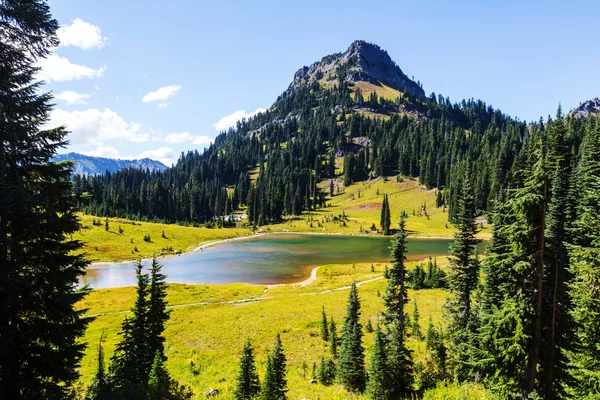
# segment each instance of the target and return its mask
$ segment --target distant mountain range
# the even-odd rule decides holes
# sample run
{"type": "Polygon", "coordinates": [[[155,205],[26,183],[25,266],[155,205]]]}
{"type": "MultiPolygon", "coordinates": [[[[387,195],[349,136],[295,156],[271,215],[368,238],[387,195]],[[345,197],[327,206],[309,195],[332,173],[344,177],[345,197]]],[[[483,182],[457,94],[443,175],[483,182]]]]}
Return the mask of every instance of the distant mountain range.
{"type": "Polygon", "coordinates": [[[146,158],[135,160],[124,160],[89,156],[78,153],[68,153],[66,154],[60,154],[53,157],[52,161],[72,160],[75,164],[73,172],[82,175],[93,175],[102,174],[107,171],[111,173],[127,168],[133,168],[154,171],[165,171],[168,167],[158,161],[146,158]]]}

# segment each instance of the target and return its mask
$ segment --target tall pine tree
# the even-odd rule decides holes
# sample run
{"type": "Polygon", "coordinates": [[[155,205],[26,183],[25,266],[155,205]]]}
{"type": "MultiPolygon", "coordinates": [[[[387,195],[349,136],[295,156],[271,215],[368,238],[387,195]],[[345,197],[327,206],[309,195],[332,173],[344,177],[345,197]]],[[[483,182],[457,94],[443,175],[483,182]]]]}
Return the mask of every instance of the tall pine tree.
{"type": "Polygon", "coordinates": [[[239,372],[238,374],[236,388],[234,392],[234,398],[237,400],[252,400],[260,391],[260,384],[258,375],[256,369],[253,349],[250,341],[248,339],[244,346],[242,356],[240,360],[239,372]]]}
{"type": "Polygon", "coordinates": [[[79,377],[79,365],[85,346],[79,339],[83,334],[89,319],[83,318],[83,311],[76,311],[74,305],[85,296],[86,290],[77,290],[78,278],[83,275],[87,262],[80,253],[81,243],[67,239],[80,228],[75,211],[76,199],[72,194],[72,184],[70,180],[70,163],[54,163],[49,160],[58,150],[67,145],[65,128],[44,129],[52,107],[52,94],[43,93],[42,84],[36,77],[38,71],[37,62],[46,57],[58,44],[57,34],[58,22],[53,18],[45,0],[22,1],[4,0],[0,4],[0,106],[1,112],[0,135],[0,267],[0,399],[36,398],[45,399],[63,399],[69,397],[73,384],[79,377]]]}

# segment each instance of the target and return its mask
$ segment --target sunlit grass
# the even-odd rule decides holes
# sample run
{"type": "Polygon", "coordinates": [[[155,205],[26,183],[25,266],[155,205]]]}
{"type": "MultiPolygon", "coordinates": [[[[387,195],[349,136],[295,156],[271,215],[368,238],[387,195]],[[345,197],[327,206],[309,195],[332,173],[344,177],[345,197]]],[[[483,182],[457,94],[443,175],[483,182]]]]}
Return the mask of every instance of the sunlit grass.
{"type": "MultiPolygon", "coordinates": [[[[316,281],[306,286],[284,285],[269,287],[262,285],[231,284],[225,285],[169,285],[167,300],[172,309],[165,334],[166,342],[167,365],[174,378],[192,387],[198,399],[206,391],[216,388],[223,394],[223,398],[229,398],[234,387],[239,355],[245,340],[250,338],[255,346],[259,372],[263,375],[268,351],[276,334],[281,333],[288,362],[288,374],[289,398],[334,399],[346,399],[350,396],[336,385],[329,387],[309,383],[312,364],[329,354],[328,345],[319,337],[320,329],[321,307],[325,307],[327,314],[333,316],[340,329],[346,310],[347,287],[352,281],[365,282],[358,287],[363,309],[361,320],[364,326],[369,318],[376,325],[383,307],[382,296],[388,281],[381,279],[385,263],[373,264],[374,273],[370,263],[349,265],[326,265],[319,268],[316,281]],[[302,377],[302,362],[308,363],[308,376],[302,377]],[[232,303],[228,301],[256,299],[254,302],[232,303]]],[[[82,364],[82,385],[90,382],[96,363],[95,346],[103,333],[106,338],[105,349],[108,358],[113,353],[120,324],[134,301],[134,287],[124,288],[95,290],[79,305],[91,315],[98,315],[87,330],[84,340],[90,344],[82,364]]],[[[409,291],[410,300],[417,301],[421,316],[420,321],[422,333],[426,332],[429,316],[437,326],[442,323],[442,307],[448,294],[443,289],[409,291]]],[[[425,358],[424,342],[409,337],[408,344],[414,351],[414,360],[425,358]]],[[[365,333],[364,343],[368,362],[373,338],[373,333],[365,333]]],[[[412,304],[408,304],[407,313],[412,312],[412,304]]],[[[439,264],[444,264],[445,259],[438,259],[439,264]]],[[[409,268],[417,263],[411,262],[409,268]]]]}

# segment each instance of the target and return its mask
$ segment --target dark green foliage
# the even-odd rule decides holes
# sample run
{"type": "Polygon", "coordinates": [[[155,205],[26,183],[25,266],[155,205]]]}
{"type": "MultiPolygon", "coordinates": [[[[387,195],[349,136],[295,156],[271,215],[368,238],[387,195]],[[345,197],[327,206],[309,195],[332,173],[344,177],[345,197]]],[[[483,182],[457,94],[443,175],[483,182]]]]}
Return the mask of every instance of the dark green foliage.
{"type": "Polygon", "coordinates": [[[287,388],[286,371],[286,358],[282,346],[282,345],[279,333],[276,338],[275,345],[267,361],[267,368],[261,392],[261,399],[266,400],[283,400],[287,398],[286,394],[288,390],[287,388]]]}
{"type": "Polygon", "coordinates": [[[328,341],[329,339],[329,335],[328,322],[324,307],[322,309],[321,329],[321,336],[324,341],[328,341]]]}
{"type": "Polygon", "coordinates": [[[0,399],[64,399],[70,396],[73,384],[79,377],[78,367],[86,344],[79,341],[90,319],[82,317],[86,311],[75,311],[74,306],[88,291],[77,289],[78,278],[83,275],[87,262],[80,254],[81,242],[67,239],[80,228],[75,211],[77,201],[70,178],[72,164],[68,162],[54,163],[48,160],[67,144],[65,127],[45,128],[52,106],[52,95],[45,92],[36,75],[39,69],[36,63],[47,56],[59,44],[56,34],[59,24],[52,16],[46,1],[28,1],[7,0],[0,2],[0,107],[1,111],[0,136],[0,399]]]}
{"type": "Polygon", "coordinates": [[[470,169],[468,168],[462,183],[461,193],[458,199],[456,217],[456,226],[458,230],[454,235],[454,240],[451,246],[450,269],[448,282],[452,295],[445,306],[450,317],[449,334],[452,344],[452,358],[455,375],[461,380],[466,378],[468,374],[465,370],[464,364],[468,362],[468,350],[472,344],[474,325],[476,321],[472,308],[473,299],[472,295],[479,281],[480,264],[477,258],[477,245],[480,241],[474,237],[477,233],[476,213],[471,183],[470,169]]]}
{"type": "Polygon", "coordinates": [[[105,222],[104,227],[105,225],[105,231],[109,231],[109,223],[108,218],[105,218],[105,222]]]}
{"type": "Polygon", "coordinates": [[[389,203],[387,194],[385,194],[383,200],[382,204],[380,220],[380,224],[382,231],[383,235],[390,235],[391,217],[389,203]]]}
{"type": "Polygon", "coordinates": [[[445,288],[447,285],[447,275],[443,270],[437,267],[437,263],[435,259],[432,261],[430,257],[427,267],[427,271],[426,272],[420,263],[413,269],[408,272],[408,280],[412,288],[416,290],[420,289],[439,288],[445,288]]]}
{"type": "Polygon", "coordinates": [[[330,317],[330,322],[328,332],[329,330],[329,341],[330,353],[333,359],[337,358],[337,349],[338,345],[337,330],[335,322],[333,318],[334,317],[330,317]]]}
{"type": "Polygon", "coordinates": [[[157,351],[164,356],[164,338],[162,335],[164,331],[166,322],[169,318],[170,312],[166,310],[167,305],[166,298],[166,276],[161,271],[163,266],[153,257],[151,266],[150,275],[149,300],[147,305],[148,309],[146,317],[147,340],[149,354],[156,354],[157,351]]]}
{"type": "Polygon", "coordinates": [[[330,359],[325,359],[322,355],[318,370],[318,379],[319,383],[327,386],[332,384],[335,379],[336,367],[334,361],[330,359]]]}
{"type": "Polygon", "coordinates": [[[365,326],[365,331],[368,333],[372,333],[374,330],[370,318],[367,322],[367,324],[365,326]]]}
{"type": "Polygon", "coordinates": [[[260,391],[260,384],[258,375],[256,369],[254,355],[254,351],[249,340],[244,345],[242,356],[240,360],[240,364],[236,388],[234,394],[234,399],[239,400],[249,400],[254,398],[260,391]]]}
{"type": "Polygon", "coordinates": [[[389,368],[383,335],[379,326],[376,327],[371,359],[371,362],[368,375],[369,377],[367,388],[370,398],[376,400],[384,400],[391,399],[390,385],[392,381],[388,378],[389,368]]]}
{"type": "Polygon", "coordinates": [[[353,282],[350,291],[347,304],[347,311],[342,328],[342,338],[341,345],[339,350],[336,375],[337,379],[348,391],[355,392],[363,392],[366,385],[366,375],[364,359],[364,348],[362,342],[362,327],[359,321],[360,313],[360,301],[358,297],[358,290],[355,282],[353,282]]]}
{"type": "Polygon", "coordinates": [[[104,360],[103,342],[104,338],[102,334],[98,346],[98,363],[96,373],[88,390],[86,397],[87,400],[111,400],[114,396],[105,367],[104,360]]]}
{"type": "Polygon", "coordinates": [[[164,364],[164,359],[162,354],[160,351],[156,351],[149,375],[147,389],[147,400],[163,400],[170,399],[171,386],[173,384],[169,374],[164,364]]]}
{"type": "Polygon", "coordinates": [[[413,303],[413,312],[411,322],[412,322],[411,331],[412,336],[418,339],[422,338],[419,321],[419,314],[416,299],[413,303]]]}
{"type": "Polygon", "coordinates": [[[402,398],[411,396],[413,381],[413,367],[412,356],[405,344],[406,322],[405,306],[408,301],[406,285],[407,274],[405,266],[406,242],[405,218],[401,215],[399,223],[399,229],[395,238],[392,242],[391,253],[392,267],[389,271],[389,278],[384,298],[385,310],[383,314],[389,331],[387,356],[389,365],[389,385],[391,398],[402,398]]]}

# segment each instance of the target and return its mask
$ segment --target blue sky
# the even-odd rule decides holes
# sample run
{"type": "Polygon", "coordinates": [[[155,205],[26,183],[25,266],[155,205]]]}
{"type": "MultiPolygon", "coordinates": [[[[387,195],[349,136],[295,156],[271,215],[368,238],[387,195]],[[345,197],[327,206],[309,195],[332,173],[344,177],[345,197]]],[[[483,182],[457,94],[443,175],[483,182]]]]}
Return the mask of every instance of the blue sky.
{"type": "Polygon", "coordinates": [[[41,74],[57,97],[50,124],[66,124],[71,131],[69,151],[112,157],[131,158],[146,156],[171,164],[183,150],[204,148],[227,123],[242,115],[266,108],[287,88],[296,70],[329,54],[345,50],[353,40],[360,39],[375,43],[384,48],[409,77],[413,76],[422,82],[427,93],[443,94],[455,101],[471,97],[480,98],[509,114],[528,121],[554,114],[559,101],[567,111],[587,99],[600,96],[600,49],[597,30],[600,2],[594,1],[418,1],[363,2],[343,1],[264,2],[186,1],[163,2],[130,0],[49,0],[51,11],[62,26],[60,33],[63,43],[48,60],[43,61],[41,74]]]}

